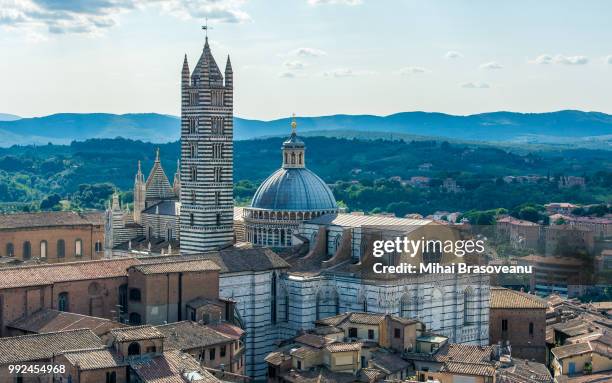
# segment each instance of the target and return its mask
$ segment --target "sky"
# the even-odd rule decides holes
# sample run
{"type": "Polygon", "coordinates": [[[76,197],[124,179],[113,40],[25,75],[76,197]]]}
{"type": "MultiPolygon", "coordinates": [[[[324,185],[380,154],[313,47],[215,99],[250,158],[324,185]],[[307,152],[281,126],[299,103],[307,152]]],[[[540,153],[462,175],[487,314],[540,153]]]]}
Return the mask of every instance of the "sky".
{"type": "Polygon", "coordinates": [[[382,115],[415,110],[463,115],[502,110],[521,112],[542,112],[571,109],[612,113],[612,1],[584,1],[396,0],[43,0],[0,0],[0,112],[29,117],[65,112],[145,113],[180,114],[180,70],[186,53],[192,69],[202,50],[205,34],[200,28],[208,17],[210,47],[222,70],[229,53],[234,71],[235,113],[239,117],[268,120],[292,115],[369,114],[382,115]]]}

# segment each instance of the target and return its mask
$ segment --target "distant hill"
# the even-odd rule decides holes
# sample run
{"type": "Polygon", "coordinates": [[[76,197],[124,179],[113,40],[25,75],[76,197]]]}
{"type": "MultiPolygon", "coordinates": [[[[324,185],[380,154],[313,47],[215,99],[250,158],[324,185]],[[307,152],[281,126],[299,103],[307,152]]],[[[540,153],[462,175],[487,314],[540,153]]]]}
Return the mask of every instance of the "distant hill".
{"type": "Polygon", "coordinates": [[[21,119],[21,117],[16,115],[3,113],[0,113],[0,121],[12,121],[16,120],[21,119]]]}
{"type": "MultiPolygon", "coordinates": [[[[338,136],[346,136],[353,132],[383,133],[387,135],[395,133],[410,136],[440,137],[455,140],[492,142],[574,144],[584,142],[612,149],[612,116],[604,113],[565,110],[548,113],[528,113],[498,112],[461,116],[423,112],[407,112],[384,116],[362,115],[338,115],[297,118],[300,132],[325,132],[329,136],[338,130],[338,136]]],[[[174,141],[179,138],[179,119],[174,116],[151,113],[121,115],[102,113],[81,114],[62,113],[38,118],[24,118],[12,121],[0,121],[0,146],[9,146],[15,144],[44,144],[48,143],[65,144],[75,140],[122,137],[158,143],[174,141]]],[[[289,130],[289,118],[266,121],[235,118],[235,139],[241,140],[269,136],[286,135],[289,130]]]]}

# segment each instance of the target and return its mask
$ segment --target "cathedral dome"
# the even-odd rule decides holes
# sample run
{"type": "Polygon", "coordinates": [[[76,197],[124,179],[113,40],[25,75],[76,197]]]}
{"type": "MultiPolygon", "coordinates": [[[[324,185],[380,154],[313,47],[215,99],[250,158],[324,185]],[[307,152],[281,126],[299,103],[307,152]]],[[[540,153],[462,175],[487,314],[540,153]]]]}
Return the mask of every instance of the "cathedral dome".
{"type": "Polygon", "coordinates": [[[281,211],[310,211],[333,210],[337,210],[337,204],[332,192],[322,179],[306,168],[281,168],[266,179],[257,190],[251,204],[251,208],[281,211]]]}

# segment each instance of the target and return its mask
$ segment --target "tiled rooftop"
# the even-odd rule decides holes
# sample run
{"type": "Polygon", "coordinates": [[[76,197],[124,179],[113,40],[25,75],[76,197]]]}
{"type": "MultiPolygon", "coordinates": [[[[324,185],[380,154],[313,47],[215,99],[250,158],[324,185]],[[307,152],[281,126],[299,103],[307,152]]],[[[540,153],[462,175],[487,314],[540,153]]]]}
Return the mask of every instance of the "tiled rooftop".
{"type": "Polygon", "coordinates": [[[173,262],[164,262],[160,263],[144,264],[133,266],[134,269],[144,274],[159,274],[183,272],[215,271],[220,270],[220,267],[212,261],[203,259],[197,260],[192,260],[182,261],[177,259],[173,262]]]}
{"type": "Polygon", "coordinates": [[[139,263],[138,259],[130,258],[117,258],[100,260],[49,264],[30,266],[20,266],[0,269],[0,289],[46,285],[62,282],[127,276],[127,269],[131,266],[139,263]]]}
{"type": "Polygon", "coordinates": [[[111,330],[111,334],[117,342],[122,342],[135,341],[149,339],[157,339],[164,338],[164,334],[154,327],[149,325],[143,325],[141,326],[133,326],[119,329],[115,329],[111,330]]]}
{"type": "Polygon", "coordinates": [[[104,219],[104,212],[79,213],[75,212],[36,212],[34,213],[27,213],[5,214],[0,214],[0,230],[34,227],[72,226],[79,225],[103,225],[104,219]]]}
{"type": "Polygon", "coordinates": [[[88,329],[80,329],[67,331],[0,338],[0,364],[4,364],[31,361],[50,359],[54,355],[67,350],[94,348],[103,346],[101,339],[88,329]]]}
{"type": "Polygon", "coordinates": [[[163,354],[150,359],[141,361],[138,363],[132,363],[131,367],[135,372],[143,383],[184,383],[189,381],[195,383],[220,383],[220,381],[211,374],[200,367],[198,362],[191,355],[174,350],[165,352],[163,354]]]}
{"type": "Polygon", "coordinates": [[[183,321],[159,326],[155,328],[166,337],[164,343],[166,349],[190,350],[196,348],[206,347],[214,345],[232,342],[234,339],[219,332],[205,325],[190,321],[183,321]]]}
{"type": "Polygon", "coordinates": [[[77,329],[87,328],[93,331],[98,336],[108,333],[112,328],[126,327],[126,325],[106,319],[50,309],[41,309],[33,314],[10,323],[6,326],[13,328],[32,333],[44,333],[77,329]]]}
{"type": "Polygon", "coordinates": [[[347,343],[337,342],[339,343],[335,343],[327,345],[326,348],[328,351],[333,353],[335,352],[339,352],[356,351],[360,350],[362,345],[360,342],[347,343]]]}
{"type": "Polygon", "coordinates": [[[84,370],[90,370],[117,367],[126,365],[123,361],[122,357],[116,353],[112,348],[100,347],[98,348],[75,350],[65,352],[64,355],[69,362],[73,365],[78,365],[79,369],[84,370]]]}
{"type": "Polygon", "coordinates": [[[497,287],[491,287],[491,295],[490,308],[494,309],[498,308],[519,309],[546,309],[547,305],[545,301],[534,295],[529,294],[509,289],[497,287]]]}

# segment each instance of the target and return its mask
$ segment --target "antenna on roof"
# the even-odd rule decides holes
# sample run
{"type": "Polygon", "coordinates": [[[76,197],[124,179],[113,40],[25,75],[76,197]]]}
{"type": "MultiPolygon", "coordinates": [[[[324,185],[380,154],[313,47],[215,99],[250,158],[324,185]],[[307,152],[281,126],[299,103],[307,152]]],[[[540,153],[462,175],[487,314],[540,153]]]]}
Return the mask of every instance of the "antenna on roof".
{"type": "Polygon", "coordinates": [[[208,34],[208,30],[210,29],[214,29],[210,26],[208,26],[208,19],[206,16],[205,21],[205,25],[204,25],[200,28],[205,31],[205,36],[207,40],[208,34]]]}

